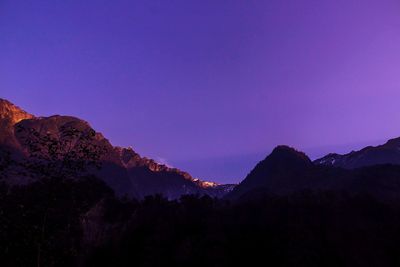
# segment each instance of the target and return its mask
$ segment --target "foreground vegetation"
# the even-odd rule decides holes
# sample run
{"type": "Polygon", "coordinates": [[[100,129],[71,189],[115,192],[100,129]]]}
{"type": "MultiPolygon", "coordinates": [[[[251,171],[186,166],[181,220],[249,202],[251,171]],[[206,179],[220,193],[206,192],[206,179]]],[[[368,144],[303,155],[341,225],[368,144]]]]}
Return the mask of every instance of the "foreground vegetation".
{"type": "Polygon", "coordinates": [[[383,203],[365,195],[351,196],[341,194],[304,192],[285,197],[264,196],[256,200],[232,203],[207,197],[185,196],[178,201],[169,201],[159,196],[148,197],[141,201],[116,198],[108,187],[93,177],[88,177],[78,180],[46,180],[29,185],[11,188],[1,185],[0,202],[0,256],[3,266],[228,266],[237,265],[250,266],[257,264],[276,266],[396,266],[400,264],[400,206],[393,203],[383,203]]]}

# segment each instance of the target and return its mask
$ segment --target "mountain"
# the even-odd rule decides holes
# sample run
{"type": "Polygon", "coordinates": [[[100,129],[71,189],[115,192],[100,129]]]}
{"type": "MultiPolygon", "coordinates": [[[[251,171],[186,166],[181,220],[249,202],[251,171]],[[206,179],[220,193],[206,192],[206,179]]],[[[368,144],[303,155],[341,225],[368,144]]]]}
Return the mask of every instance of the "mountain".
{"type": "Polygon", "coordinates": [[[328,166],[339,167],[347,169],[353,169],[368,166],[383,164],[393,164],[400,165],[400,137],[387,141],[385,144],[374,147],[370,146],[364,148],[359,151],[353,151],[347,154],[342,155],[334,153],[329,154],[321,158],[314,161],[315,164],[328,166]]]}
{"type": "Polygon", "coordinates": [[[254,190],[261,191],[284,194],[298,190],[302,187],[312,186],[315,181],[308,180],[307,173],[314,167],[312,162],[305,154],[287,146],[279,146],[274,149],[270,155],[256,165],[256,166],[247,176],[228,196],[231,198],[236,198],[249,192],[256,191],[254,190]]]}
{"type": "MultiPolygon", "coordinates": [[[[260,197],[266,194],[279,195],[287,195],[298,192],[305,191],[323,191],[344,192],[348,194],[368,194],[383,200],[400,200],[400,165],[392,165],[392,164],[368,166],[355,169],[349,169],[313,162],[303,153],[286,146],[277,146],[272,153],[259,163],[255,167],[240,184],[235,187],[226,197],[229,199],[252,199],[260,197]]],[[[394,141],[389,141],[389,145],[393,145],[394,141]]]]}
{"type": "MultiPolygon", "coordinates": [[[[49,137],[61,142],[67,138],[62,129],[75,129],[79,134],[93,132],[94,136],[90,140],[91,147],[100,148],[104,152],[99,160],[102,167],[98,170],[91,170],[95,175],[104,181],[120,196],[126,195],[131,197],[142,198],[148,195],[161,194],[170,199],[178,198],[184,194],[206,194],[215,197],[219,197],[231,190],[232,186],[228,185],[221,185],[211,182],[207,182],[196,179],[186,172],[160,164],[149,158],[142,157],[131,148],[114,147],[102,134],[93,130],[88,122],[75,117],[58,115],[47,117],[37,117],[28,113],[6,100],[0,98],[0,149],[4,151],[11,151],[14,158],[22,160],[35,152],[26,144],[31,144],[36,136],[31,136],[25,131],[18,131],[18,129],[28,129],[40,136],[49,137]]],[[[32,181],[31,174],[8,175],[5,180],[12,184],[28,183],[32,181]]],[[[77,140],[72,145],[78,146],[77,140]]]]}

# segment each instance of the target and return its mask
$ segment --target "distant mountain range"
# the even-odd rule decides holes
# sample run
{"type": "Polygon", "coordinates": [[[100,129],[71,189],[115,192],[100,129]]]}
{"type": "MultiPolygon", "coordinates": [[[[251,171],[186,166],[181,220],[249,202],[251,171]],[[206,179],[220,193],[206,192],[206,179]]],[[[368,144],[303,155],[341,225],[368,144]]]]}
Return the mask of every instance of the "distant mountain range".
{"type": "MultiPolygon", "coordinates": [[[[95,132],[95,137],[91,142],[105,151],[101,158],[101,169],[93,171],[95,175],[104,181],[120,196],[127,196],[131,197],[142,198],[147,195],[161,194],[170,199],[178,198],[182,195],[189,194],[209,195],[215,197],[221,197],[232,189],[236,185],[222,185],[212,182],[204,181],[194,178],[186,172],[160,164],[149,158],[142,157],[131,148],[114,147],[110,143],[101,133],[95,132]]],[[[31,151],[23,140],[23,136],[16,130],[19,128],[32,129],[39,134],[44,136],[49,135],[53,137],[63,139],[61,132],[64,127],[69,127],[82,132],[93,130],[90,125],[86,121],[70,116],[61,116],[57,115],[48,117],[37,117],[24,111],[20,108],[6,100],[0,98],[0,149],[4,151],[11,151],[14,157],[20,160],[27,157],[31,151]]],[[[4,179],[11,184],[19,184],[28,183],[32,180],[29,173],[24,174],[10,175],[4,179]]]]}
{"type": "MultiPolygon", "coordinates": [[[[187,194],[207,195],[220,198],[224,196],[229,199],[241,199],[254,198],[263,194],[284,195],[304,190],[321,191],[340,191],[350,193],[367,193],[383,199],[400,199],[400,138],[393,139],[382,145],[374,147],[370,146],[358,151],[353,151],[345,155],[329,154],[312,162],[305,154],[287,146],[279,146],[253,169],[239,185],[229,184],[225,185],[204,181],[194,178],[186,172],[160,164],[149,158],[142,157],[131,148],[115,147],[100,133],[95,132],[87,122],[74,117],[57,115],[48,117],[37,117],[28,113],[6,100],[0,98],[0,151],[10,151],[15,160],[26,160],[32,152],[27,144],[26,137],[17,130],[18,128],[31,129],[39,135],[48,136],[62,140],[63,136],[62,131],[66,126],[75,129],[80,133],[94,131],[94,138],[90,141],[94,146],[99,147],[106,152],[100,157],[101,168],[97,170],[92,169],[92,173],[102,180],[115,191],[118,196],[126,196],[140,198],[150,195],[160,194],[170,199],[175,199],[187,194]]],[[[24,171],[12,174],[3,171],[4,180],[10,184],[25,184],[33,181],[29,171],[24,171]]],[[[28,144],[34,141],[28,139],[28,144]]]]}
{"type": "Polygon", "coordinates": [[[399,149],[400,139],[394,139],[389,141],[384,145],[376,147],[368,147],[356,152],[352,152],[346,155],[330,154],[313,162],[303,153],[298,151],[293,148],[285,146],[279,146],[275,148],[271,154],[258,164],[242,182],[231,192],[226,197],[233,199],[249,199],[256,198],[264,194],[281,195],[286,195],[297,192],[304,191],[332,191],[353,194],[359,193],[364,194],[368,194],[383,200],[400,200],[400,156],[399,149]]]}

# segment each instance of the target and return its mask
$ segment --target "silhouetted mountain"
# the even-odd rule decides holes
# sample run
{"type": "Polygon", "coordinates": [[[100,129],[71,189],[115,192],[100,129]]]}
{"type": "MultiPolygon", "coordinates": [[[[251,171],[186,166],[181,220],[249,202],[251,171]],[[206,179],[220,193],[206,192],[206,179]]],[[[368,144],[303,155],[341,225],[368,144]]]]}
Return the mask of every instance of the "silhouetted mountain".
{"type": "Polygon", "coordinates": [[[370,146],[366,147],[359,151],[353,151],[347,154],[342,155],[334,153],[329,154],[321,158],[314,161],[315,164],[338,167],[349,169],[353,169],[362,167],[375,165],[382,164],[400,164],[400,138],[390,139],[387,143],[376,147],[370,146]]]}
{"type": "Polygon", "coordinates": [[[275,194],[286,194],[291,192],[316,186],[321,181],[316,181],[310,173],[314,170],[314,166],[312,162],[305,154],[287,146],[279,146],[274,149],[270,155],[266,157],[263,161],[259,162],[256,166],[247,176],[228,196],[231,198],[238,198],[250,192],[260,191],[275,194]]]}
{"type": "Polygon", "coordinates": [[[360,168],[352,170],[313,163],[305,154],[285,146],[279,146],[273,150],[273,152],[256,166],[245,179],[228,194],[226,198],[235,199],[252,199],[257,198],[266,194],[279,195],[285,195],[306,190],[313,191],[328,191],[345,192],[351,194],[368,194],[383,200],[389,200],[400,199],[400,165],[379,165],[360,168]]]}
{"type": "Polygon", "coordinates": [[[303,153],[297,151],[292,148],[285,146],[279,146],[274,149],[272,153],[262,161],[258,163],[254,169],[247,176],[232,192],[229,196],[237,196],[249,191],[262,188],[269,190],[274,190],[285,191],[294,186],[294,185],[298,179],[293,180],[293,178],[304,172],[307,169],[311,167],[312,163],[310,159],[303,153]]]}
{"type": "MultiPolygon", "coordinates": [[[[147,195],[161,194],[172,199],[177,198],[184,194],[207,194],[213,196],[221,196],[230,190],[215,183],[202,181],[191,177],[188,173],[156,163],[154,160],[142,157],[131,148],[114,147],[101,133],[95,132],[94,138],[91,141],[93,146],[101,148],[104,152],[101,157],[102,168],[98,170],[93,169],[92,172],[107,183],[118,195],[124,195],[141,198],[147,195]]],[[[11,151],[16,158],[23,156],[27,157],[32,152],[26,144],[26,142],[31,143],[29,131],[17,131],[17,129],[29,129],[41,136],[48,136],[57,140],[64,139],[62,129],[66,128],[75,129],[81,133],[93,131],[92,127],[87,122],[77,118],[69,116],[61,116],[57,115],[48,117],[36,117],[24,111],[6,100],[0,99],[0,148],[11,151]]],[[[10,183],[18,184],[32,182],[29,172],[24,175],[20,173],[17,175],[9,175],[6,180],[10,183]]]]}

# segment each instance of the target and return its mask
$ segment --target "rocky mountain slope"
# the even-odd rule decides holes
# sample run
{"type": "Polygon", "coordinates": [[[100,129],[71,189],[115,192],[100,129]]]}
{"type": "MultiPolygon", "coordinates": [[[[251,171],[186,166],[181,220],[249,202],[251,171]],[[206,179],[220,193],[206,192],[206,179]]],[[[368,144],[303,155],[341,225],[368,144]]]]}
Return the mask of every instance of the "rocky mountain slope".
{"type": "MultiPolygon", "coordinates": [[[[62,130],[66,128],[75,129],[80,133],[94,131],[94,137],[91,141],[93,146],[101,148],[104,152],[100,159],[102,167],[98,170],[93,170],[94,174],[103,180],[120,196],[125,195],[132,197],[142,198],[147,195],[161,194],[171,199],[177,198],[184,194],[206,194],[217,197],[221,196],[232,189],[233,186],[227,185],[220,185],[215,183],[202,181],[192,177],[187,173],[175,168],[170,168],[164,165],[158,163],[151,159],[142,157],[131,148],[114,147],[101,133],[95,132],[87,122],[77,118],[69,116],[64,116],[36,117],[28,113],[6,100],[0,98],[0,149],[4,151],[11,151],[14,157],[20,159],[27,156],[32,153],[26,143],[27,138],[30,143],[29,137],[18,131],[18,129],[29,129],[42,136],[49,136],[58,140],[65,138],[62,130]]],[[[10,183],[25,183],[30,181],[28,173],[25,178],[19,175],[7,178],[10,183]]]]}
{"type": "Polygon", "coordinates": [[[328,166],[339,167],[349,169],[353,169],[368,166],[383,164],[400,164],[400,138],[396,138],[388,141],[385,144],[374,147],[370,146],[364,148],[359,151],[353,151],[347,154],[342,155],[334,153],[329,154],[321,158],[314,161],[315,164],[328,166]]]}

